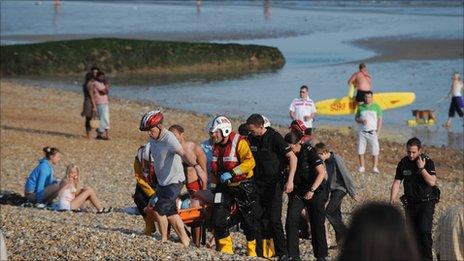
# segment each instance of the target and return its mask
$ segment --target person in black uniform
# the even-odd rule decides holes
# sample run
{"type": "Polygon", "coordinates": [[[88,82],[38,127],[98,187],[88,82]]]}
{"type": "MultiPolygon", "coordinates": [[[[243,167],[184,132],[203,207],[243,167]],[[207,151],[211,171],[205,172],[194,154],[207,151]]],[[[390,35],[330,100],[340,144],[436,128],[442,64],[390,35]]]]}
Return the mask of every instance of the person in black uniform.
{"type": "Polygon", "coordinates": [[[416,137],[409,139],[406,145],[407,149],[407,156],[401,159],[397,166],[395,178],[391,190],[390,203],[395,204],[397,200],[397,195],[402,181],[404,188],[404,195],[400,198],[405,208],[407,218],[409,218],[415,234],[418,246],[420,250],[423,260],[433,260],[432,251],[432,224],[435,205],[439,199],[439,190],[436,186],[436,175],[434,162],[426,155],[422,153],[421,141],[416,137]]]}
{"type": "Polygon", "coordinates": [[[248,139],[256,164],[254,168],[254,179],[257,186],[260,200],[260,204],[263,210],[261,221],[260,235],[263,239],[257,241],[257,251],[259,256],[263,256],[269,258],[276,254],[279,258],[279,260],[286,259],[287,255],[285,237],[282,222],[282,196],[285,181],[285,192],[290,193],[293,189],[293,179],[295,172],[297,163],[297,159],[294,153],[287,149],[287,144],[282,136],[271,127],[265,127],[265,121],[262,115],[258,114],[252,114],[246,121],[249,133],[248,139]],[[289,165],[289,177],[287,182],[284,179],[283,171],[287,164],[289,165]]]}
{"type": "Polygon", "coordinates": [[[328,248],[326,239],[325,224],[325,205],[328,199],[328,195],[326,185],[326,170],[323,162],[316,153],[316,150],[307,143],[301,143],[303,134],[295,132],[290,132],[285,136],[285,140],[289,145],[290,149],[296,154],[298,160],[297,164],[297,168],[294,179],[294,187],[293,192],[289,194],[289,198],[286,223],[287,241],[287,249],[290,260],[300,260],[298,232],[299,228],[298,223],[302,209],[305,207],[309,215],[309,219],[311,230],[313,252],[317,260],[325,260],[328,254],[328,248]]]}

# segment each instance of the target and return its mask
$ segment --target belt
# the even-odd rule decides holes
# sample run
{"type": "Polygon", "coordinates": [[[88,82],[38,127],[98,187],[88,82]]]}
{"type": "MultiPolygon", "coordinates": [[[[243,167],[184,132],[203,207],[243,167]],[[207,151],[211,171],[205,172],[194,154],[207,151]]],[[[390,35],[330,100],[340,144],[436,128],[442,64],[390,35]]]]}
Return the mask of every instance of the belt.
{"type": "Polygon", "coordinates": [[[372,130],[366,131],[364,130],[361,132],[366,133],[373,135],[376,130],[372,130]]]}

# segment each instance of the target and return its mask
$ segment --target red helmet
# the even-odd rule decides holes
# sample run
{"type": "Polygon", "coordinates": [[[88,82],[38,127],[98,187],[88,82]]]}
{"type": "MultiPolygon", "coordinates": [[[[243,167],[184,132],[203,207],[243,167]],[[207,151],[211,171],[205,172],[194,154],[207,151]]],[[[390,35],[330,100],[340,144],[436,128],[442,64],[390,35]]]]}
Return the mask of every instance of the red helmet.
{"type": "Polygon", "coordinates": [[[299,120],[295,120],[293,121],[292,121],[289,127],[291,132],[296,132],[300,133],[304,135],[307,128],[304,123],[303,121],[299,120]]]}
{"type": "Polygon", "coordinates": [[[157,111],[151,111],[144,114],[141,120],[139,129],[141,130],[139,131],[147,131],[161,123],[164,117],[162,112],[159,110],[155,110],[157,111]]]}

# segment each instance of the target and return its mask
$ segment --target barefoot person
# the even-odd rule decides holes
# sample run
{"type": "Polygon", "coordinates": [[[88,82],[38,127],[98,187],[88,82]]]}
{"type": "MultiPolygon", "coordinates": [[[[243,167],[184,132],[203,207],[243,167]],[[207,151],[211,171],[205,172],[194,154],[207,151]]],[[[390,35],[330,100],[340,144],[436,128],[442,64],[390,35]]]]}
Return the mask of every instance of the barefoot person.
{"type": "Polygon", "coordinates": [[[57,148],[51,147],[44,147],[43,150],[45,157],[40,160],[38,166],[32,170],[27,179],[25,185],[25,197],[30,201],[34,203],[48,203],[58,196],[58,192],[60,189],[60,183],[54,178],[53,173],[53,169],[52,165],[56,165],[60,161],[61,157],[61,153],[57,148]]]}
{"type": "Polygon", "coordinates": [[[199,176],[203,171],[190,152],[185,151],[173,133],[165,128],[162,124],[164,117],[161,111],[157,110],[148,112],[144,114],[141,120],[139,130],[148,132],[150,139],[150,148],[154,163],[156,176],[158,183],[156,190],[158,201],[154,204],[155,216],[159,225],[163,243],[168,240],[168,222],[172,225],[182,244],[187,247],[189,244],[189,239],[184,228],[184,225],[177,211],[176,200],[181,190],[185,177],[182,162],[183,161],[189,166],[193,167],[199,176]]]}
{"type": "Polygon", "coordinates": [[[359,71],[354,73],[350,78],[348,81],[349,88],[351,88],[351,85],[354,85],[356,89],[356,97],[355,99],[358,104],[358,105],[364,103],[364,97],[367,91],[372,91],[372,78],[367,69],[366,65],[362,62],[359,66],[359,71]]]}
{"type": "MultiPolygon", "coordinates": [[[[198,163],[203,171],[198,174],[193,167],[191,167],[184,163],[184,172],[187,180],[186,187],[190,196],[190,202],[189,207],[199,207],[208,204],[212,202],[212,195],[207,188],[208,181],[206,171],[207,171],[206,160],[206,156],[201,147],[193,142],[187,141],[185,139],[184,133],[185,131],[183,127],[179,125],[173,125],[168,128],[176,137],[184,150],[194,155],[194,158],[198,163]]],[[[193,234],[193,241],[196,246],[200,246],[200,224],[195,224],[192,226],[193,234]]]]}
{"type": "Polygon", "coordinates": [[[81,188],[79,183],[80,177],[80,172],[79,167],[73,164],[67,166],[65,179],[63,181],[63,185],[59,192],[59,210],[75,210],[81,208],[87,200],[91,202],[93,206],[97,209],[97,213],[109,213],[111,210],[111,208],[104,208],[102,205],[95,192],[92,188],[88,187],[81,188]]]}
{"type": "Polygon", "coordinates": [[[80,116],[85,117],[85,122],[86,138],[89,139],[90,137],[90,131],[92,130],[90,122],[94,116],[95,117],[97,115],[96,110],[94,98],[94,94],[92,90],[93,80],[93,76],[92,72],[88,72],[85,77],[85,81],[82,87],[83,94],[84,96],[83,109],[80,116]]]}
{"type": "Polygon", "coordinates": [[[97,80],[93,82],[93,92],[96,105],[98,113],[99,121],[100,126],[97,131],[98,132],[97,139],[105,140],[109,139],[110,118],[109,111],[109,100],[108,95],[109,91],[107,81],[106,83],[105,74],[101,71],[97,71],[97,80]]]}
{"type": "Polygon", "coordinates": [[[451,122],[455,115],[457,113],[460,118],[463,118],[464,114],[462,109],[464,108],[464,101],[462,96],[463,86],[463,81],[462,81],[459,73],[456,72],[453,74],[451,87],[449,92],[448,95],[451,99],[451,103],[449,109],[448,118],[447,122],[442,126],[446,128],[451,128],[451,122]]]}

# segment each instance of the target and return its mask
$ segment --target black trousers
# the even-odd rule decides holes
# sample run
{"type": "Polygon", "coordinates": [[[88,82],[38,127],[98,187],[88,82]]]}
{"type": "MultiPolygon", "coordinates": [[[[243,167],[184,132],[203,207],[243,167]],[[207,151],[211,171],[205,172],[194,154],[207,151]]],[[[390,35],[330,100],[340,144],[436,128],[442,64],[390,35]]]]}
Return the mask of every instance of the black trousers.
{"type": "Polygon", "coordinates": [[[243,181],[237,186],[231,187],[221,186],[216,192],[222,193],[222,199],[221,203],[214,203],[212,210],[212,222],[214,230],[214,233],[216,240],[230,236],[229,230],[230,226],[234,224],[234,217],[232,217],[231,208],[235,203],[237,207],[237,212],[235,213],[240,221],[246,237],[247,241],[255,240],[259,232],[259,222],[258,220],[262,213],[258,203],[258,195],[255,183],[252,181],[243,181]]]}
{"type": "Polygon", "coordinates": [[[298,194],[294,192],[289,195],[289,199],[286,223],[287,243],[287,249],[289,257],[300,257],[299,246],[299,239],[298,235],[300,214],[304,207],[308,212],[312,239],[311,239],[314,255],[317,258],[325,258],[328,254],[328,249],[325,230],[325,204],[327,201],[327,192],[320,187],[315,193],[312,199],[308,201],[304,199],[302,194],[298,194]]]}
{"type": "Polygon", "coordinates": [[[405,208],[407,218],[409,219],[410,223],[413,227],[413,229],[416,239],[417,245],[423,260],[433,260],[432,249],[433,240],[432,239],[432,226],[433,218],[435,207],[435,201],[429,201],[427,202],[417,203],[409,205],[405,208]]]}
{"type": "Polygon", "coordinates": [[[92,130],[91,127],[90,122],[92,118],[93,117],[85,117],[85,128],[87,132],[90,132],[92,130]]]}
{"type": "Polygon", "coordinates": [[[265,184],[257,183],[260,207],[262,208],[263,214],[260,219],[261,223],[259,237],[257,237],[257,252],[258,256],[262,256],[263,247],[262,244],[262,239],[273,239],[275,251],[277,256],[282,256],[287,254],[284,230],[282,222],[282,207],[283,201],[282,196],[283,190],[283,186],[281,182],[277,182],[272,184],[265,184]]]}
{"type": "Polygon", "coordinates": [[[338,245],[341,239],[346,235],[347,229],[346,225],[342,221],[341,209],[341,205],[342,201],[346,194],[344,191],[338,190],[334,190],[330,192],[330,198],[328,203],[326,207],[326,216],[328,220],[333,227],[335,231],[336,239],[338,245]]]}
{"type": "Polygon", "coordinates": [[[134,202],[136,205],[138,209],[140,214],[144,217],[146,216],[144,209],[148,204],[150,199],[151,198],[147,196],[140,187],[141,186],[137,185],[136,186],[135,192],[133,196],[134,202]]]}

